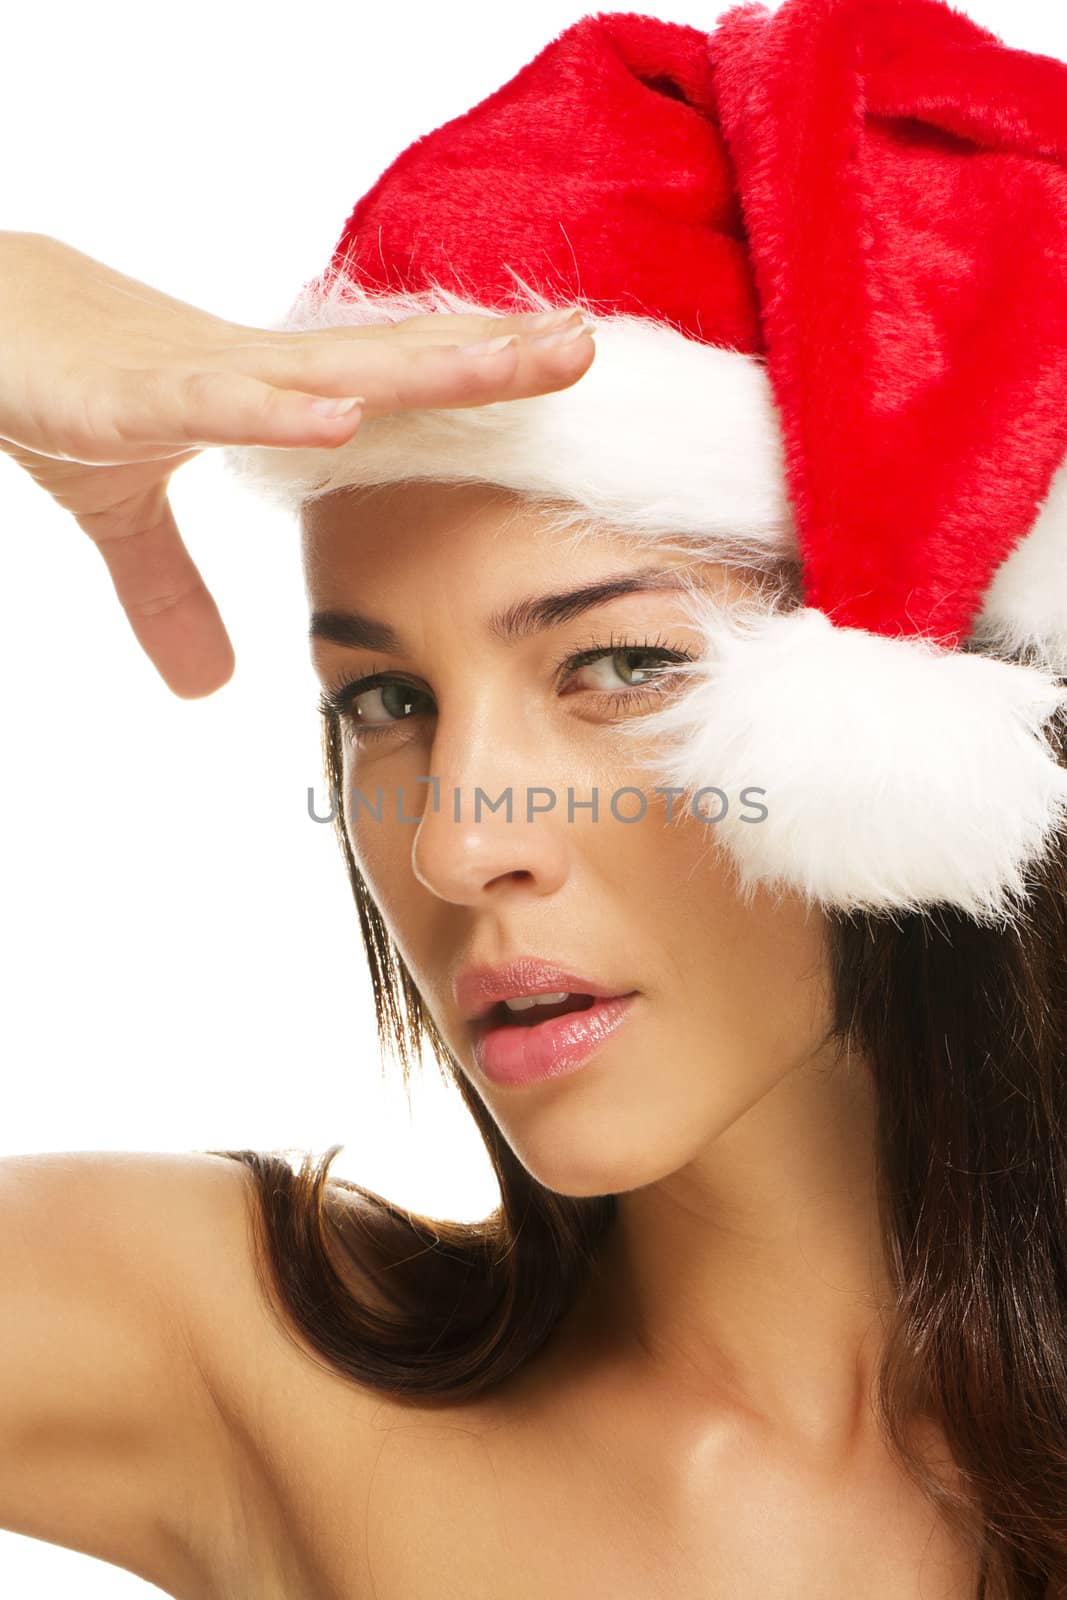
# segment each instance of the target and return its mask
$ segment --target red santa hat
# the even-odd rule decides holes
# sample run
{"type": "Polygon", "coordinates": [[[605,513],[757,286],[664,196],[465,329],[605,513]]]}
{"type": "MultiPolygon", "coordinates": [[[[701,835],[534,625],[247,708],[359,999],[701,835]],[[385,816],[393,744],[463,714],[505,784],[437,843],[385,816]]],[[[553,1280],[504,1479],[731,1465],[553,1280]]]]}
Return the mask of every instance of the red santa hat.
{"type": "Polygon", "coordinates": [[[731,854],[744,890],[773,885],[839,910],[893,911],[952,905],[985,922],[1025,915],[1029,878],[1067,817],[1067,778],[1049,738],[1067,693],[1067,131],[1067,64],[1011,48],[941,0],[786,0],[775,13],[754,2],[725,11],[710,33],[637,13],[593,13],[566,29],[495,93],[406,148],[353,208],[329,263],[275,327],[309,328],[388,321],[424,311],[509,312],[579,304],[596,326],[596,358],[571,388],[529,399],[370,418],[337,449],[230,448],[228,466],[254,490],[288,507],[339,488],[416,478],[488,482],[573,504],[576,515],[653,541],[683,538],[716,560],[799,572],[803,602],[722,609],[694,593],[688,604],[707,644],[680,696],[629,724],[658,783],[724,791],[708,829],[731,854]],[[761,789],[759,821],[737,803],[744,787],[761,789]]]}

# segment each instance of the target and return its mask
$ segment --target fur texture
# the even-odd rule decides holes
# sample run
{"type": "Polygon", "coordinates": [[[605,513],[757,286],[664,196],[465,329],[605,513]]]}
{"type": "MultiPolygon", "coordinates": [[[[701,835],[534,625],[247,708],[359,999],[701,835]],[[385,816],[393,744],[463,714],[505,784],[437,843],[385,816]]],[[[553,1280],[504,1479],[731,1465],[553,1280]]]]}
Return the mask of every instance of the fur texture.
{"type": "MultiPolygon", "coordinates": [[[[251,489],[294,511],[303,500],[338,488],[422,477],[445,481],[489,481],[530,495],[571,500],[584,515],[618,528],[698,538],[723,559],[760,565],[794,553],[795,537],[784,484],[779,427],[764,366],[757,358],[688,339],[668,326],[622,315],[597,321],[597,353],[587,373],[575,385],[544,395],[474,407],[400,412],[363,421],[351,441],[334,449],[231,447],[224,452],[227,467],[251,489]]],[[[391,322],[430,311],[473,311],[494,316],[495,308],[478,305],[441,286],[417,295],[376,295],[337,275],[321,291],[307,290],[286,321],[289,327],[317,328],[391,322]]],[[[547,307],[545,296],[525,290],[528,309],[547,307]]]]}
{"type": "Polygon", "coordinates": [[[726,797],[704,796],[709,842],[730,852],[742,895],[776,888],[837,909],[900,912],[951,904],[984,923],[1014,922],[1025,912],[1027,871],[1039,860],[1067,815],[1067,772],[1054,758],[1045,728],[1067,705],[1067,690],[1048,672],[914,639],[892,639],[831,624],[823,612],[807,606],[785,611],[761,599],[724,608],[693,588],[686,607],[705,640],[704,654],[679,670],[664,707],[618,728],[654,781],[686,791],[674,813],[680,820],[702,786],[716,786],[726,797]]]}
{"type": "Polygon", "coordinates": [[[840,624],[937,640],[1028,641],[1041,658],[1059,662],[1067,629],[1067,585],[1054,546],[1064,500],[1052,483],[1067,454],[1067,66],[1051,58],[1014,49],[942,0],[785,0],[775,13],[755,2],[728,9],[710,33],[635,13],[591,13],[564,30],[501,87],[403,150],[351,210],[324,274],[309,285],[283,327],[328,326],[447,308],[503,311],[564,302],[583,304],[601,327],[597,360],[574,390],[505,405],[373,419],[339,452],[232,450],[230,463],[246,482],[293,506],[307,493],[395,476],[487,477],[535,495],[561,496],[617,526],[703,533],[727,556],[753,560],[800,552],[808,601],[840,624]]]}
{"type": "Polygon", "coordinates": [[[990,654],[1026,656],[1061,674],[1067,674],[1067,464],[1057,471],[1050,491],[1030,532],[1015,548],[997,572],[985,595],[971,638],[990,654]]]}
{"type": "Polygon", "coordinates": [[[282,328],[362,325],[429,311],[504,312],[576,303],[597,323],[597,357],[578,384],[553,394],[480,407],[411,412],[367,420],[339,450],[228,449],[227,464],[246,484],[291,507],[340,487],[421,477],[495,482],[544,501],[550,527],[626,529],[643,542],[678,540],[715,558],[771,570],[791,561],[801,580],[791,610],[776,601],[726,616],[692,593],[707,647],[682,695],[621,731],[637,740],[653,773],[684,790],[721,785],[731,808],[708,832],[730,852],[744,892],[774,884],[840,909],[907,910],[948,903],[986,921],[1022,915],[1027,875],[1064,819],[1067,776],[1053,759],[1046,729],[1064,707],[1067,625],[1067,65],[1010,48],[942,0],[785,0],[776,12],[745,2],[721,15],[712,34],[634,13],[592,13],[564,31],[498,91],[406,148],[353,208],[325,272],[305,287],[282,328]],[[753,821],[739,790],[765,788],[766,820],[753,821]]]}
{"type": "Polygon", "coordinates": [[[783,423],[786,466],[809,602],[843,625],[958,644],[967,635],[997,569],[1032,526],[1067,447],[1067,64],[1012,48],[941,0],[786,0],[773,15],[760,4],[737,5],[720,19],[709,40],[720,120],[734,164],[758,293],[771,382],[783,423]]]}

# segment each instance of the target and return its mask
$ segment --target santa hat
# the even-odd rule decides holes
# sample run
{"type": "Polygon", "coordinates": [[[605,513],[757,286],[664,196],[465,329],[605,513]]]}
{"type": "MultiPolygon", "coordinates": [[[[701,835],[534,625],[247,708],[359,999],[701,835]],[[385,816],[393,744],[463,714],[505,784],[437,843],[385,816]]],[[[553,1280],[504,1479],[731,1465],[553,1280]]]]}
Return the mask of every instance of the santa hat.
{"type": "Polygon", "coordinates": [[[710,33],[635,13],[593,13],[566,29],[500,89],[404,150],[352,210],[330,261],[275,327],[308,328],[387,321],[424,311],[512,312],[565,304],[582,305],[596,326],[596,358],[577,383],[554,393],[478,407],[407,412],[364,420],[349,443],[331,449],[230,448],[229,467],[256,491],[287,507],[341,487],[416,478],[487,482],[558,501],[643,539],[696,541],[710,559],[768,567],[795,562],[803,601],[724,609],[694,595],[688,603],[707,644],[680,696],[625,727],[649,743],[648,768],[663,785],[723,791],[707,830],[730,852],[745,890],[772,885],[840,910],[898,911],[950,904],[983,921],[1012,922],[1025,913],[1029,881],[1067,816],[1067,780],[1050,738],[1067,691],[1067,231],[1067,64],[1011,48],[941,0],[786,0],[775,13],[754,2],[725,11],[710,33]],[[759,820],[737,798],[758,789],[759,820]]]}

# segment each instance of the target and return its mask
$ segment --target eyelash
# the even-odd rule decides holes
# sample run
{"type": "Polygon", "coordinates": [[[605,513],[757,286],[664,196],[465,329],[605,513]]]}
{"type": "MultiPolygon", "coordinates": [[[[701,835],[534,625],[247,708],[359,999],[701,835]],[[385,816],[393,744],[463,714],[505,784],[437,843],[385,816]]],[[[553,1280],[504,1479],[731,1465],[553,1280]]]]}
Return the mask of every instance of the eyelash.
{"type": "MultiPolygon", "coordinates": [[[[396,728],[413,719],[409,716],[375,726],[358,723],[352,713],[352,702],[365,692],[390,684],[406,685],[419,694],[426,693],[401,675],[380,671],[354,679],[343,679],[323,686],[318,709],[325,718],[334,717],[346,723],[359,744],[390,734],[396,728]]],[[[600,659],[622,653],[653,654],[665,657],[667,665],[693,660],[692,652],[684,649],[672,647],[662,639],[650,640],[617,639],[612,632],[610,644],[606,645],[591,644],[588,648],[565,655],[553,669],[554,678],[567,675],[600,659]]],[[[643,685],[616,694],[603,691],[584,691],[613,707],[623,706],[629,709],[642,699],[653,699],[666,692],[671,674],[658,672],[655,677],[667,680],[654,687],[643,685]]]]}

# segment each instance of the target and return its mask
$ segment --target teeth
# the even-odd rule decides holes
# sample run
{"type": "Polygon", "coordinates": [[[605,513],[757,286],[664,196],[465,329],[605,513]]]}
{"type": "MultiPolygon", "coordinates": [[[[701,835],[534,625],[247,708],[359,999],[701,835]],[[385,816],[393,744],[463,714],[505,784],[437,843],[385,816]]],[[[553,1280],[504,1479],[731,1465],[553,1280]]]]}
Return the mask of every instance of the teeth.
{"type": "Polygon", "coordinates": [[[509,1010],[514,1011],[526,1010],[538,1004],[557,1004],[569,998],[569,992],[562,992],[553,994],[544,994],[533,997],[519,997],[512,999],[507,999],[503,1002],[509,1010]]]}

